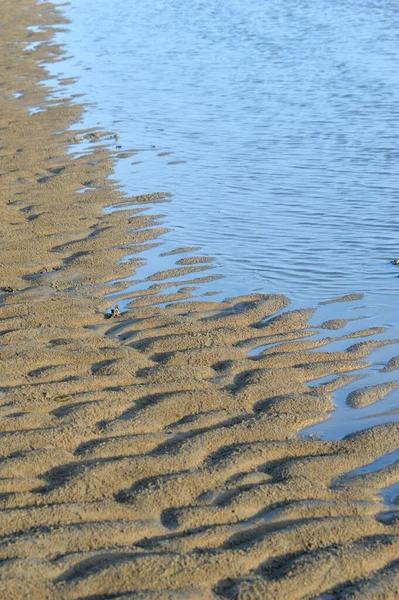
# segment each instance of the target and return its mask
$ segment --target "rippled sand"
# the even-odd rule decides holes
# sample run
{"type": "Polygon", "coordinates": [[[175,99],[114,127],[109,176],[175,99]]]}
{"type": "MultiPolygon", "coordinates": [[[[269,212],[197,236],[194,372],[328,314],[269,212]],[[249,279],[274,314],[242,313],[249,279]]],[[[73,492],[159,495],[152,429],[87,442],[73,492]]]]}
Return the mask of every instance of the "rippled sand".
{"type": "MultiPolygon", "coordinates": [[[[399,523],[396,510],[385,509],[380,492],[399,478],[397,462],[379,463],[381,456],[398,451],[399,432],[397,423],[385,423],[331,443],[299,432],[326,419],[333,409],[332,392],[352,380],[366,367],[368,354],[387,341],[354,343],[343,351],[325,351],[328,340],[311,340],[315,330],[308,324],[314,310],[287,311],[288,299],[279,295],[241,297],[224,302],[190,300],[192,283],[207,276],[202,263],[179,259],[182,250],[177,250],[175,269],[152,277],[150,287],[118,319],[107,319],[112,304],[104,296],[127,286],[123,281],[139,263],[139,247],[155,242],[162,232],[153,217],[133,211],[101,212],[104,207],[167,200],[169,195],[154,190],[154,195],[127,199],[109,178],[117,154],[104,143],[79,158],[66,152],[71,143],[112,138],[113,132],[67,130],[83,109],[68,100],[52,102],[41,82],[44,74],[37,60],[58,60],[62,51],[51,43],[51,32],[27,32],[26,26],[60,23],[60,17],[49,4],[36,5],[35,0],[4,0],[0,5],[2,36],[0,119],[1,173],[1,322],[0,351],[1,451],[0,594],[7,599],[206,598],[286,599],[315,598],[396,598],[398,589],[399,523]],[[155,299],[170,286],[163,280],[183,274],[182,288],[162,294],[162,308],[155,299]],[[133,243],[137,253],[127,262],[119,262],[133,243]],[[33,53],[23,46],[42,39],[33,53]],[[29,115],[29,106],[41,104],[42,110],[29,115]],[[17,104],[13,93],[24,95],[17,104]]],[[[398,385],[386,383],[374,389],[360,387],[347,402],[363,406],[380,400],[398,385]]],[[[333,320],[323,326],[338,330],[344,324],[333,320]]],[[[364,338],[376,334],[375,328],[361,332],[364,338]]]]}

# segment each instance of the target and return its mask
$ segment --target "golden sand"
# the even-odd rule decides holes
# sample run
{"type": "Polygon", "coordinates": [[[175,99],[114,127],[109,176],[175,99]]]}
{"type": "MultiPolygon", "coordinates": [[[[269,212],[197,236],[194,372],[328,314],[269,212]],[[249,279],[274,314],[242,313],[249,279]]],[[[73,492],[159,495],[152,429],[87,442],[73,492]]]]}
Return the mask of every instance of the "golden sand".
{"type": "MultiPolygon", "coordinates": [[[[399,522],[396,516],[382,521],[380,488],[395,482],[399,472],[395,464],[360,478],[347,474],[398,448],[399,432],[397,423],[374,427],[334,443],[298,436],[303,428],[329,418],[334,390],[355,377],[379,342],[357,343],[344,352],[323,352],[324,341],[312,341],[311,310],[278,313],[289,304],[283,296],[251,296],[220,303],[211,301],[186,303],[193,281],[207,281],[206,265],[181,258],[174,270],[151,276],[152,286],[133,303],[133,310],[111,320],[103,318],[112,305],[103,296],[128,284],[111,285],[110,281],[130,276],[138,262],[119,263],[129,244],[155,243],[164,230],[155,226],[157,219],[132,210],[103,214],[105,206],[161,202],[171,198],[157,191],[148,197],[126,198],[110,178],[117,154],[106,146],[107,131],[71,131],[68,126],[79,118],[83,108],[66,100],[52,100],[42,82],[46,75],[38,61],[58,60],[61,50],[51,41],[52,31],[34,33],[25,27],[63,22],[53,6],[29,0],[1,0],[0,13],[2,27],[0,69],[0,223],[0,359],[0,456],[0,598],[5,600],[237,598],[271,600],[355,598],[382,599],[399,597],[399,522]],[[162,302],[175,301],[165,308],[156,307],[157,292],[168,290],[167,277],[186,274],[180,293],[162,295],[162,302]],[[66,150],[84,139],[105,140],[90,153],[77,158],[66,150]],[[310,381],[334,374],[337,379],[311,388],[310,381]],[[265,344],[278,344],[253,357],[248,351],[265,344]],[[24,41],[43,41],[34,52],[24,49],[24,41]],[[28,107],[40,104],[44,111],[29,115],[28,107]],[[12,94],[17,92],[25,94],[17,102],[12,94]],[[89,186],[85,195],[76,191],[89,186]]],[[[360,407],[378,400],[397,383],[372,389],[362,389],[349,400],[360,407]]],[[[346,323],[331,320],[324,327],[338,329],[346,323]]],[[[373,329],[357,335],[373,335],[373,329]]]]}

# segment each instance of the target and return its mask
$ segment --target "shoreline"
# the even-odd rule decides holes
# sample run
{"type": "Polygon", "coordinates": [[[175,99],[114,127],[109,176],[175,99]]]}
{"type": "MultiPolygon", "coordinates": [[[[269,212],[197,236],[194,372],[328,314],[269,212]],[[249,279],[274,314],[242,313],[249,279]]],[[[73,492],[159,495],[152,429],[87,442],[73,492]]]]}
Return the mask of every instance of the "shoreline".
{"type": "MultiPolygon", "coordinates": [[[[254,295],[225,302],[183,300],[190,298],[189,284],[201,266],[182,263],[181,272],[188,276],[180,292],[162,296],[162,302],[175,302],[162,308],[153,305],[153,296],[164,289],[162,272],[133,310],[116,319],[104,318],[113,305],[103,296],[124,288],[108,282],[129,277],[141,261],[120,262],[133,242],[139,259],[140,244],[155,243],[163,228],[156,228],[156,217],[130,211],[103,212],[109,206],[168,200],[168,194],[155,191],[147,197],[127,198],[110,177],[118,152],[104,146],[78,158],[66,152],[77,136],[106,141],[114,132],[69,130],[84,108],[68,101],[55,101],[41,84],[45,71],[37,61],[56,59],[63,51],[51,43],[52,32],[29,33],[26,26],[62,24],[62,17],[53,5],[5,0],[0,8],[4,24],[4,55],[0,62],[1,81],[0,120],[1,172],[0,347],[1,450],[0,507],[2,514],[0,589],[4,599],[151,598],[315,598],[329,592],[331,598],[377,598],[393,598],[398,586],[399,521],[385,510],[379,492],[396,481],[399,471],[395,464],[360,477],[347,475],[398,449],[399,429],[395,422],[373,427],[334,443],[300,437],[301,430],[329,418],[334,390],[356,377],[369,353],[386,342],[355,342],[344,352],[323,352],[326,341],[312,341],[311,309],[278,313],[289,304],[282,295],[254,295]],[[23,41],[44,40],[34,52],[22,50],[23,41]],[[338,379],[310,388],[309,382],[332,375],[338,379]],[[27,107],[44,103],[47,109],[30,115],[27,107]],[[247,352],[263,344],[269,348],[251,357],[247,352]],[[12,97],[23,92],[23,100],[12,97]]],[[[393,389],[388,387],[361,391],[349,399],[359,405],[372,404],[393,389]]],[[[377,333],[372,327],[364,336],[377,333]]]]}

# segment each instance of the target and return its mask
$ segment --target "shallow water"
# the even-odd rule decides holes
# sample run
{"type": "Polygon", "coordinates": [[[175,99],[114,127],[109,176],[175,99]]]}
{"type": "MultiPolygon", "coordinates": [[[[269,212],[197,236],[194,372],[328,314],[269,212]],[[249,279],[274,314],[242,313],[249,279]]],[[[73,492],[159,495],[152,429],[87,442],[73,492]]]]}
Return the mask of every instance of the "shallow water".
{"type": "Polygon", "coordinates": [[[215,0],[187,3],[180,0],[136,3],[74,0],[63,10],[72,21],[70,32],[57,35],[75,57],[54,67],[56,71],[80,76],[76,89],[96,101],[86,118],[86,125],[98,125],[118,132],[121,148],[144,149],[128,160],[119,161],[117,175],[132,194],[164,190],[175,193],[174,201],[161,209],[173,231],[163,237],[166,244],[201,246],[206,253],[217,258],[232,293],[253,291],[285,293],[294,299],[314,300],[355,291],[395,295],[399,289],[399,270],[388,262],[399,254],[398,233],[399,220],[398,121],[399,112],[398,41],[399,13],[396,2],[382,1],[339,2],[292,0],[283,3],[258,0],[219,2],[215,0]]]}
{"type": "MultiPolygon", "coordinates": [[[[141,207],[154,215],[162,214],[161,223],[170,230],[159,239],[160,243],[140,255],[143,262],[129,282],[132,294],[150,287],[152,274],[175,267],[180,257],[211,256],[216,259],[198,276],[221,275],[225,278],[197,286],[197,294],[215,292],[215,299],[252,292],[283,293],[290,297],[294,307],[314,306],[324,299],[355,292],[365,293],[362,299],[330,305],[320,305],[310,324],[316,327],[327,319],[351,319],[340,332],[320,330],[319,339],[377,326],[386,326],[386,331],[373,339],[399,338],[397,300],[399,289],[399,269],[389,262],[399,256],[399,178],[398,161],[399,73],[399,12],[396,2],[385,0],[350,2],[291,0],[284,2],[255,0],[222,2],[207,0],[185,3],[181,0],[143,0],[137,3],[74,0],[61,9],[72,23],[56,35],[56,41],[64,45],[70,58],[49,66],[53,77],[78,77],[71,90],[92,103],[82,125],[117,132],[119,152],[137,148],[135,155],[118,161],[115,176],[129,195],[166,191],[173,192],[172,202],[141,207]],[[187,245],[195,247],[188,253],[167,254],[187,245]]],[[[397,379],[397,373],[380,373],[384,364],[399,352],[398,343],[374,351],[360,381],[350,383],[333,395],[337,409],[329,420],[301,433],[335,439],[375,424],[399,420],[397,390],[375,404],[358,410],[346,405],[347,393],[360,387],[397,379]]],[[[164,292],[176,291],[190,276],[166,280],[172,287],[164,292]]],[[[326,349],[345,350],[354,340],[329,343],[326,349]]],[[[89,152],[94,145],[84,142],[73,147],[73,152],[89,152]]],[[[118,302],[122,310],[130,302],[118,302]]]]}

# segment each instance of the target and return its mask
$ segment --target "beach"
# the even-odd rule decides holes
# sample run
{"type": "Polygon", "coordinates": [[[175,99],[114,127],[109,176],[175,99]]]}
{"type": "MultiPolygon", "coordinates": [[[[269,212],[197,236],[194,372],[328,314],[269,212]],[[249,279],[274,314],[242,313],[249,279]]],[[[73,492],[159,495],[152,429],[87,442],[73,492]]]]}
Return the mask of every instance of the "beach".
{"type": "MultiPolygon", "coordinates": [[[[399,449],[399,424],[390,422],[364,429],[335,442],[301,434],[302,430],[330,418],[333,392],[359,377],[371,352],[395,340],[374,340],[382,328],[372,327],[340,336],[351,341],[345,351],[324,350],[329,338],[312,340],[314,308],[289,310],[289,300],[281,294],[252,294],[218,302],[209,297],[191,300],[190,285],[199,279],[206,281],[207,256],[200,264],[183,258],[172,272],[158,272],[132,309],[119,315],[107,294],[124,291],[127,279],[140,264],[140,248],[156,242],[164,231],[155,217],[133,207],[170,201],[173,190],[153,190],[150,195],[128,197],[112,177],[118,156],[114,131],[73,129],[86,107],[70,96],[67,80],[64,99],[53,99],[44,83],[46,72],[40,61],[59,61],[64,51],[53,43],[54,26],[64,26],[62,15],[48,2],[2,0],[0,13],[3,25],[0,67],[0,189],[0,312],[1,488],[0,597],[31,600],[136,598],[173,599],[178,598],[307,599],[398,598],[399,523],[396,508],[386,508],[380,491],[398,481],[399,464],[393,463],[361,473],[362,468],[399,449]],[[94,142],[92,152],[76,156],[68,151],[79,143],[94,142]],[[168,291],[168,277],[183,274],[181,289],[168,291]],[[41,41],[33,53],[23,48],[25,41],[41,41]],[[132,243],[137,257],[121,263],[132,243]],[[26,29],[33,26],[48,27],[43,33],[26,29]],[[153,300],[163,291],[161,306],[153,300]],[[125,210],[103,211],[111,205],[125,210]]],[[[352,406],[371,406],[398,386],[393,373],[391,382],[364,388],[347,397],[352,406]]],[[[318,324],[339,337],[341,322],[318,324]]],[[[392,362],[384,368],[394,371],[398,363],[392,362]]]]}

